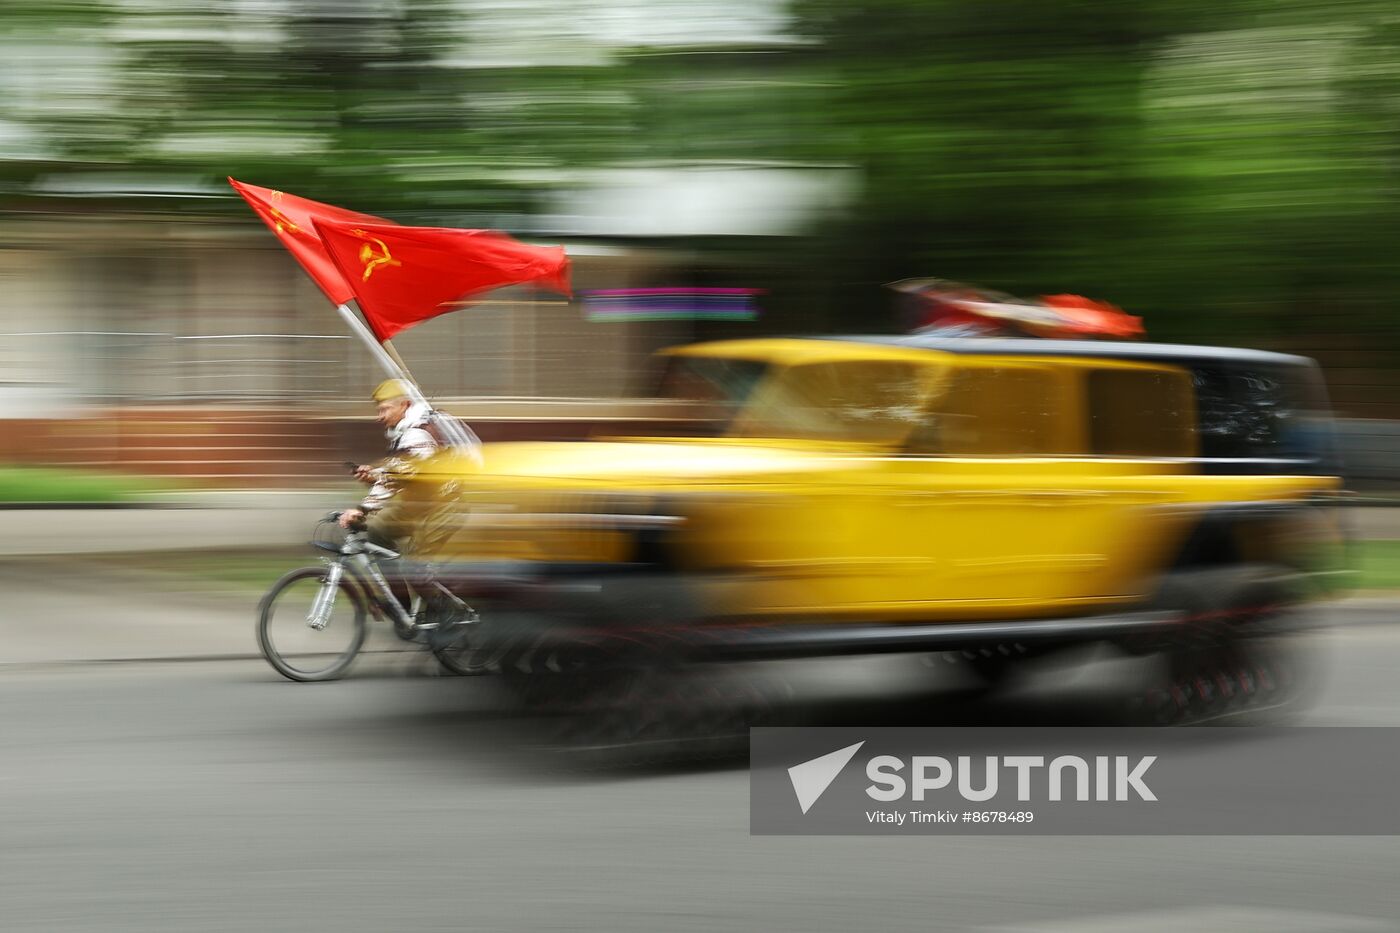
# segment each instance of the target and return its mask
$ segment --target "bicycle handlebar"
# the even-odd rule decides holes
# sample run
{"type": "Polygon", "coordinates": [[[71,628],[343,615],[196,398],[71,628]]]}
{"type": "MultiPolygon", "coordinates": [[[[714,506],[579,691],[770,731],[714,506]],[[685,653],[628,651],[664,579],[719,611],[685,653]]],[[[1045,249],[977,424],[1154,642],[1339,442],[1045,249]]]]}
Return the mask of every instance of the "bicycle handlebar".
{"type": "MultiPolygon", "coordinates": [[[[338,525],[341,518],[344,513],[350,510],[335,510],[327,513],[323,521],[335,523],[338,525]]],[[[364,531],[367,526],[363,516],[360,521],[353,523],[351,527],[346,529],[348,531],[364,531]]]]}

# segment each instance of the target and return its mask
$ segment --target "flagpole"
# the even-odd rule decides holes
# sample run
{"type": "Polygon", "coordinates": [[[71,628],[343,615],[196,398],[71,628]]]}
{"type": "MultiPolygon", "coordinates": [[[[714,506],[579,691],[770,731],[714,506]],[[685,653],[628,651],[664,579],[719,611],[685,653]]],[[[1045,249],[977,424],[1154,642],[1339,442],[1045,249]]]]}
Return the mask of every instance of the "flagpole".
{"type": "Polygon", "coordinates": [[[386,339],[380,345],[401,370],[405,373],[409,372],[407,365],[391,341],[386,339]]]}
{"type": "Polygon", "coordinates": [[[382,345],[360,318],[346,303],[337,304],[336,309],[354,335],[360,339],[375,360],[390,377],[401,380],[409,390],[411,402],[427,407],[440,427],[444,435],[454,446],[470,452],[474,459],[480,460],[480,440],[469,428],[452,418],[443,418],[434,410],[410,372],[387,341],[382,345]]]}

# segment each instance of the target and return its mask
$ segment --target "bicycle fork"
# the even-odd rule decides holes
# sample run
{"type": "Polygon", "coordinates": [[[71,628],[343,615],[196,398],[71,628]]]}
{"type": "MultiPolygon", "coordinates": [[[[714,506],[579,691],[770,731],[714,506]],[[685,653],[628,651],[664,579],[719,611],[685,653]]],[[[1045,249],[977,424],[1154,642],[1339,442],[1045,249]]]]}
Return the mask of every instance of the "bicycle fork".
{"type": "Polygon", "coordinates": [[[328,563],[327,573],[306,617],[306,624],[314,630],[321,631],[328,625],[335,600],[344,572],[344,565],[338,561],[328,563]]]}

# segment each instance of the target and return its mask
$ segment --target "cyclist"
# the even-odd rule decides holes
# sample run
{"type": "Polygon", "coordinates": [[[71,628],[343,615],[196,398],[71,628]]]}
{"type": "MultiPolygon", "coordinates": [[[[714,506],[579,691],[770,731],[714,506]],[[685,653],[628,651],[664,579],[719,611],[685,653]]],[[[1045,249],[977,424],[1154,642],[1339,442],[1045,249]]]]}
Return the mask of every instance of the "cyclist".
{"type": "Polygon", "coordinates": [[[355,477],[371,487],[361,506],[341,513],[339,526],[349,529],[364,521],[370,541],[380,546],[402,551],[401,542],[411,531],[406,508],[398,495],[400,477],[411,471],[413,461],[427,459],[442,447],[431,429],[432,409],[422,399],[415,401],[407,384],[400,379],[390,379],[380,384],[372,393],[377,419],[385,428],[389,448],[388,457],[377,466],[359,465],[354,470],[355,477]]]}

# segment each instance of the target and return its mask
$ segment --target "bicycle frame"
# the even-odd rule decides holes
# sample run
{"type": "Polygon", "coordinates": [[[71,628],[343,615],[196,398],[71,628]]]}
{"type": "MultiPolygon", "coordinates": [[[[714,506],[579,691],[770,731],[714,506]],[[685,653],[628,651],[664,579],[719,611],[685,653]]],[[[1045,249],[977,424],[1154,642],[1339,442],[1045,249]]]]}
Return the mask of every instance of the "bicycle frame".
{"type": "MultiPolygon", "coordinates": [[[[368,633],[367,616],[390,623],[397,638],[427,648],[450,673],[469,676],[488,672],[476,646],[468,643],[480,615],[439,580],[432,564],[388,569],[409,589],[409,597],[401,599],[388,579],[382,562],[402,556],[393,549],[372,543],[363,527],[344,534],[323,532],[343,513],[332,513],[318,525],[311,544],[322,552],[321,565],[294,569],[277,581],[259,603],[257,633],[262,652],[274,669],[290,680],[303,682],[333,680],[343,675],[363,647],[368,633]],[[348,599],[336,621],[334,643],[349,639],[345,646],[319,644],[308,651],[305,642],[293,640],[293,654],[279,648],[280,636],[273,635],[274,611],[281,596],[294,586],[299,587],[296,602],[311,594],[310,606],[299,623],[317,632],[330,628],[338,597],[348,599]],[[306,667],[309,658],[329,658],[321,667],[306,667]],[[347,609],[354,610],[343,626],[339,620],[347,609]],[[303,586],[311,582],[317,588],[309,595],[303,586]]],[[[300,611],[281,615],[295,627],[300,611]]]]}
{"type": "Polygon", "coordinates": [[[348,534],[336,558],[321,558],[328,568],[325,580],[307,615],[307,625],[318,630],[324,629],[327,624],[347,568],[360,588],[380,610],[388,613],[393,621],[404,627],[414,627],[414,620],[410,610],[399,602],[379,566],[379,561],[398,558],[400,553],[369,542],[363,531],[348,534]]]}

